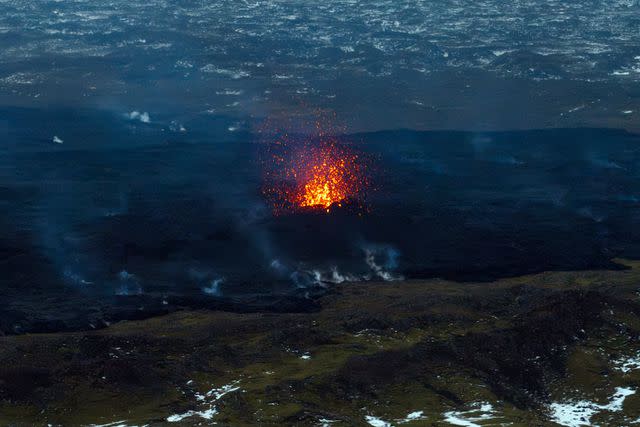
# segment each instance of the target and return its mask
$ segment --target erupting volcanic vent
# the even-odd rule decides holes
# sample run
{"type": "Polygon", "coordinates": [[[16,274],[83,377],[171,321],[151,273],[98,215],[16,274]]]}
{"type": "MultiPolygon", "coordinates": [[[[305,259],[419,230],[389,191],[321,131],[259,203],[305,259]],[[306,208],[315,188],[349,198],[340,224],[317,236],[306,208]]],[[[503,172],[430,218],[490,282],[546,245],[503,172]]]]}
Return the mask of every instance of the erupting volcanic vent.
{"type": "Polygon", "coordinates": [[[369,185],[366,169],[367,162],[364,155],[357,152],[345,144],[341,144],[337,137],[318,132],[318,135],[312,138],[291,138],[286,134],[277,139],[275,144],[271,144],[265,165],[267,184],[264,193],[272,203],[276,213],[281,213],[302,210],[323,210],[330,213],[332,208],[347,205],[363,208],[366,191],[369,185]]]}
{"type": "Polygon", "coordinates": [[[332,205],[342,206],[342,203],[357,196],[362,190],[363,181],[358,164],[358,156],[343,149],[339,149],[334,144],[317,148],[308,148],[306,158],[300,159],[300,163],[291,168],[290,175],[296,179],[295,187],[291,197],[291,202],[301,207],[316,208],[321,208],[329,211],[332,205]]]}

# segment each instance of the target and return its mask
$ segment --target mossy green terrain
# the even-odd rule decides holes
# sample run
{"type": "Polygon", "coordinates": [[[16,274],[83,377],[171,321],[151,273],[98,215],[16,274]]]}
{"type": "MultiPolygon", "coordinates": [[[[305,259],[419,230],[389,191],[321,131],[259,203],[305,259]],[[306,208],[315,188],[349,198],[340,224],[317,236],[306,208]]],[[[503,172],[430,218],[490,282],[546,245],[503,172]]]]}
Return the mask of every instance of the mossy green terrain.
{"type": "Polygon", "coordinates": [[[401,425],[413,426],[476,425],[554,426],[563,414],[593,425],[630,425],[640,418],[640,346],[640,262],[617,260],[628,268],[618,271],[553,272],[483,283],[457,283],[443,280],[340,284],[318,300],[322,309],[313,313],[260,313],[242,314],[217,311],[182,311],[145,320],[121,322],[97,331],[0,337],[0,425],[167,425],[328,425],[332,426],[401,425]]]}

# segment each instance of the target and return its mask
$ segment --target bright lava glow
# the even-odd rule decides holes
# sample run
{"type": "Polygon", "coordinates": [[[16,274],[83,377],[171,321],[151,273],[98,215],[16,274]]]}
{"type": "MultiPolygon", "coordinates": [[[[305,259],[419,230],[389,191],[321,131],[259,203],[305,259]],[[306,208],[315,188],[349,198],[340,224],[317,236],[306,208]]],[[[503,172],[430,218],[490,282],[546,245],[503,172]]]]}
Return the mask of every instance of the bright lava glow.
{"type": "Polygon", "coordinates": [[[274,205],[279,212],[303,209],[331,211],[333,207],[341,207],[346,203],[360,203],[368,183],[359,156],[343,146],[339,146],[335,141],[326,142],[315,144],[304,144],[296,146],[284,157],[283,164],[270,192],[275,198],[274,205]]]}
{"type": "Polygon", "coordinates": [[[304,185],[298,197],[297,204],[302,207],[321,207],[327,210],[334,204],[340,205],[347,197],[350,191],[350,186],[348,182],[349,173],[346,159],[332,159],[330,153],[322,153],[321,158],[317,163],[310,165],[310,177],[304,185]]]}
{"type": "MultiPolygon", "coordinates": [[[[335,134],[345,132],[337,129],[330,132],[324,131],[332,122],[332,118],[321,118],[305,129],[313,129],[311,135],[292,137],[285,131],[275,136],[268,136],[263,164],[265,183],[263,194],[271,202],[275,214],[283,214],[312,210],[330,212],[336,208],[346,207],[360,211],[366,210],[366,193],[370,190],[369,173],[370,157],[359,150],[354,142],[343,141],[335,134]]],[[[266,135],[270,135],[271,125],[265,123],[266,135]]]]}

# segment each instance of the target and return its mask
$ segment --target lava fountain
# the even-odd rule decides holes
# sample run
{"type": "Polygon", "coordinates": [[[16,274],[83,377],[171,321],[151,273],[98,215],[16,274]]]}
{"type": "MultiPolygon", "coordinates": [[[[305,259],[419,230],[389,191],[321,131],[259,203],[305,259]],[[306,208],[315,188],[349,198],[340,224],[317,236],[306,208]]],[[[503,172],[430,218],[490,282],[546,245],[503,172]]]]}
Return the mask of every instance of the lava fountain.
{"type": "Polygon", "coordinates": [[[273,205],[275,214],[304,210],[322,210],[328,213],[333,209],[345,206],[363,208],[366,190],[369,186],[366,170],[366,157],[345,144],[341,144],[336,137],[319,136],[321,137],[300,141],[294,141],[286,137],[280,138],[273,146],[266,166],[267,186],[264,192],[273,205]]]}
{"type": "Polygon", "coordinates": [[[363,183],[358,162],[358,156],[334,145],[330,145],[308,150],[308,158],[303,160],[299,166],[291,170],[292,176],[297,177],[296,184],[294,189],[292,202],[302,208],[312,208],[325,209],[328,213],[333,205],[340,207],[349,199],[355,198],[362,190],[363,183]]]}

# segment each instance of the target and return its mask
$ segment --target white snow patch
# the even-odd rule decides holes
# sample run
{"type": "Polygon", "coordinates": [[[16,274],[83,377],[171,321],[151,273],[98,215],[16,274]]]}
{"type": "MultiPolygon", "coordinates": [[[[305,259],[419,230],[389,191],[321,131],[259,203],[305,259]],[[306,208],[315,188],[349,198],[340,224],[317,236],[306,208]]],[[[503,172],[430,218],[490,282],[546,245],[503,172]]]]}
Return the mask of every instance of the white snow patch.
{"type": "Polygon", "coordinates": [[[588,401],[578,401],[570,403],[553,403],[550,407],[552,413],[551,418],[553,421],[561,425],[569,427],[577,427],[585,425],[590,425],[590,420],[592,416],[599,412],[599,410],[595,408],[593,403],[588,401]]]}
{"type": "Polygon", "coordinates": [[[409,422],[421,420],[426,418],[424,415],[424,411],[415,411],[410,413],[403,419],[395,420],[400,424],[409,423],[409,422]]]}
{"type": "MultiPolygon", "coordinates": [[[[138,427],[138,426],[126,424],[126,420],[120,420],[122,421],[117,421],[109,423],[103,424],[91,424],[87,426],[89,427],[138,427]]],[[[145,427],[148,425],[142,425],[144,426],[139,426],[141,427],[145,427]]]]}
{"type": "Polygon", "coordinates": [[[489,420],[495,417],[495,412],[492,405],[489,403],[475,403],[476,408],[466,411],[448,411],[443,414],[445,421],[453,425],[468,427],[481,427],[477,422],[489,420]]]}
{"type": "Polygon", "coordinates": [[[578,427],[591,424],[591,419],[594,415],[603,411],[614,412],[622,411],[625,398],[636,393],[636,389],[621,387],[617,387],[614,394],[607,405],[601,405],[594,402],[583,400],[565,403],[552,403],[550,406],[551,416],[551,420],[565,427],[578,427]]]}
{"type": "Polygon", "coordinates": [[[624,403],[626,397],[632,395],[636,393],[636,390],[631,388],[625,387],[617,387],[615,392],[610,401],[609,404],[602,407],[605,411],[606,410],[613,412],[617,412],[622,411],[624,403]]]}
{"type": "Polygon", "coordinates": [[[188,411],[184,413],[180,414],[175,414],[170,416],[165,419],[169,422],[179,422],[187,418],[190,418],[196,416],[205,419],[209,420],[213,418],[213,416],[217,414],[217,409],[213,407],[202,411],[188,411]]]}
{"type": "Polygon", "coordinates": [[[628,373],[629,372],[640,368],[640,351],[635,354],[635,355],[625,358],[618,359],[613,362],[614,367],[624,373],[628,373]]]}
{"type": "Polygon", "coordinates": [[[171,422],[179,422],[192,417],[198,417],[203,419],[210,420],[219,412],[215,404],[218,401],[224,396],[241,388],[238,386],[239,380],[229,383],[218,388],[214,388],[207,392],[204,396],[199,393],[194,394],[199,405],[207,405],[208,407],[200,411],[192,410],[179,414],[173,414],[166,418],[166,421],[171,422]]]}
{"type": "Polygon", "coordinates": [[[212,397],[216,401],[220,399],[224,396],[235,391],[240,390],[240,387],[238,386],[239,380],[232,383],[225,385],[219,388],[212,389],[206,393],[206,397],[212,397]]]}

